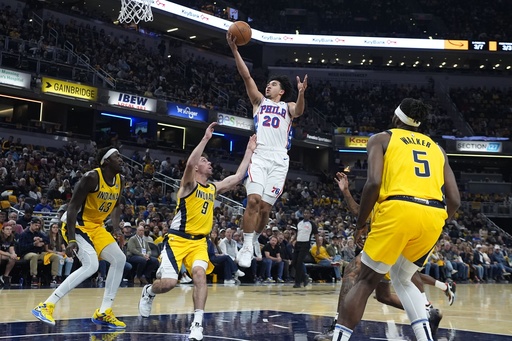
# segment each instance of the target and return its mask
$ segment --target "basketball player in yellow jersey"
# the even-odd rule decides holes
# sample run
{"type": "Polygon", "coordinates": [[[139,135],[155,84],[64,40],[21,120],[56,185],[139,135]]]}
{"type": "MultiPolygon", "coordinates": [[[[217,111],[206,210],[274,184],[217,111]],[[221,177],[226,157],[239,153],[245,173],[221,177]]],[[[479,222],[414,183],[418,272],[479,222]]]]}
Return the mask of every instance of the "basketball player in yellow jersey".
{"type": "Polygon", "coordinates": [[[339,306],[339,324],[336,325],[332,340],[341,341],[349,340],[353,330],[362,318],[368,298],[386,273],[390,272],[392,284],[411,322],[413,330],[418,341],[429,341],[433,340],[422,296],[417,287],[412,283],[411,278],[423,263],[438,239],[447,218],[452,216],[460,204],[460,197],[454,175],[443,150],[429,137],[418,132],[418,127],[427,118],[429,107],[418,100],[407,98],[396,109],[392,121],[395,128],[372,136],[367,144],[368,160],[368,174],[367,181],[363,189],[357,222],[355,240],[359,239],[367,219],[376,203],[378,208],[373,217],[372,227],[364,246],[361,258],[361,269],[354,286],[350,289],[339,306]]]}
{"type": "Polygon", "coordinates": [[[109,328],[122,329],[126,327],[125,323],[117,319],[112,311],[112,305],[121,281],[126,258],[111,234],[104,227],[104,220],[110,215],[114,227],[118,228],[120,218],[119,199],[123,186],[120,174],[123,162],[117,149],[108,147],[100,150],[98,154],[99,167],[88,172],[84,175],[76,186],[66,212],[60,220],[67,222],[61,231],[68,244],[66,250],[68,256],[76,254],[83,265],[71,274],[50,296],[45,302],[39,304],[32,312],[38,319],[51,325],[55,325],[55,321],[52,315],[56,303],[70,291],[92,275],[97,272],[99,264],[98,258],[104,259],[110,263],[110,267],[106,280],[105,290],[101,307],[94,312],[92,322],[109,328]]]}
{"type": "Polygon", "coordinates": [[[178,199],[176,213],[164,242],[164,248],[161,254],[161,264],[157,272],[157,278],[152,285],[148,284],[143,289],[139,305],[139,312],[142,317],[149,317],[154,296],[171,290],[176,286],[181,265],[184,264],[193,277],[194,287],[193,293],[194,311],[194,317],[190,331],[189,340],[203,340],[203,334],[202,322],[207,295],[206,275],[213,270],[213,265],[209,261],[207,250],[207,237],[212,228],[215,196],[234,188],[245,176],[251,157],[256,146],[256,135],[250,137],[244,157],[236,173],[218,182],[208,183],[208,179],[212,174],[212,167],[206,156],[202,155],[205,147],[212,136],[216,121],[207,128],[203,138],[190,155],[186,165],[177,195],[178,199]]]}

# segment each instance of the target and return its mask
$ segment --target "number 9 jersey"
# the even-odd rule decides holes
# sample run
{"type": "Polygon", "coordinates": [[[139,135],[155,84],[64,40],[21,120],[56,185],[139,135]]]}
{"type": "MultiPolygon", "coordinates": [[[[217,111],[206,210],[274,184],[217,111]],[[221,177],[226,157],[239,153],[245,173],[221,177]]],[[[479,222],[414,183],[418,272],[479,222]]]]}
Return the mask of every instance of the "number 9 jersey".
{"type": "Polygon", "coordinates": [[[431,199],[444,201],[444,171],[445,157],[440,147],[429,137],[421,133],[400,129],[391,129],[385,132],[391,135],[387,148],[384,155],[383,174],[379,197],[377,202],[380,203],[391,196],[398,195],[403,195],[416,197],[424,199],[431,199]]]}
{"type": "Polygon", "coordinates": [[[184,236],[188,235],[195,236],[207,236],[211,231],[213,223],[213,214],[216,191],[216,187],[211,182],[205,186],[199,183],[198,182],[195,188],[188,196],[182,198],[178,198],[176,213],[171,223],[169,231],[172,234],[174,230],[179,235],[184,236]]]}

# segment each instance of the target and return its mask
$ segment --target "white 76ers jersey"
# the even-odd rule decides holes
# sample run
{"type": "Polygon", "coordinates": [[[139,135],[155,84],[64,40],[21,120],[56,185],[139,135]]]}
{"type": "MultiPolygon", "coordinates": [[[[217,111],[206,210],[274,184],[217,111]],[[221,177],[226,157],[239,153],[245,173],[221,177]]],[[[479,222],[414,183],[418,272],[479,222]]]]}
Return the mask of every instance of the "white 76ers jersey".
{"type": "Polygon", "coordinates": [[[254,121],[255,131],[257,135],[257,145],[263,147],[275,149],[277,151],[280,149],[285,151],[291,148],[291,132],[292,118],[288,111],[288,104],[285,102],[275,102],[264,97],[260,104],[254,113],[254,121]]]}

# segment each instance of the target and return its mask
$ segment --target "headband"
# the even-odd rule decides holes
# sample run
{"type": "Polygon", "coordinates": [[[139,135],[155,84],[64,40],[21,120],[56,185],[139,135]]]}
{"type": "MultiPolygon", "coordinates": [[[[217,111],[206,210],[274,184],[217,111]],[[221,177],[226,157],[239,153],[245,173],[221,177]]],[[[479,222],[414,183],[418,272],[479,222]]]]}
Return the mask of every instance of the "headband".
{"type": "Polygon", "coordinates": [[[100,161],[100,165],[103,165],[105,160],[109,158],[114,152],[118,152],[119,151],[115,148],[112,148],[108,150],[101,159],[100,161]]]}
{"type": "Polygon", "coordinates": [[[395,110],[395,114],[404,124],[415,127],[419,127],[421,123],[422,122],[418,122],[413,119],[409,117],[401,110],[400,106],[398,106],[395,110]]]}

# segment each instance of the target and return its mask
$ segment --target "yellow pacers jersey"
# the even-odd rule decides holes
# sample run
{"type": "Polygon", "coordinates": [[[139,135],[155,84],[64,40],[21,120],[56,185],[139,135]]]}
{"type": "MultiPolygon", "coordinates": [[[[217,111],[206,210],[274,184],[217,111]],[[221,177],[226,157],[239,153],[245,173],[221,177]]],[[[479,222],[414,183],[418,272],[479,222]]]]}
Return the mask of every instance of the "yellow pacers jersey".
{"type": "Polygon", "coordinates": [[[433,199],[443,201],[444,189],[444,166],[445,160],[444,155],[439,146],[429,137],[421,133],[400,129],[390,129],[391,137],[386,151],[384,155],[384,160],[382,180],[378,202],[380,203],[390,196],[399,195],[403,195],[412,196],[425,199],[433,199]]]}
{"type": "Polygon", "coordinates": [[[98,173],[99,182],[97,191],[89,193],[86,198],[85,202],[77,216],[77,224],[83,226],[87,223],[99,224],[103,224],[103,222],[110,214],[113,210],[120,195],[121,189],[121,182],[119,173],[116,175],[114,184],[111,186],[106,183],[104,179],[100,168],[93,169],[98,173]]]}
{"type": "Polygon", "coordinates": [[[215,186],[211,183],[206,186],[198,183],[193,191],[187,196],[178,200],[175,216],[171,223],[170,230],[176,230],[191,235],[208,235],[211,230],[213,222],[213,213],[216,190],[215,186]]]}

